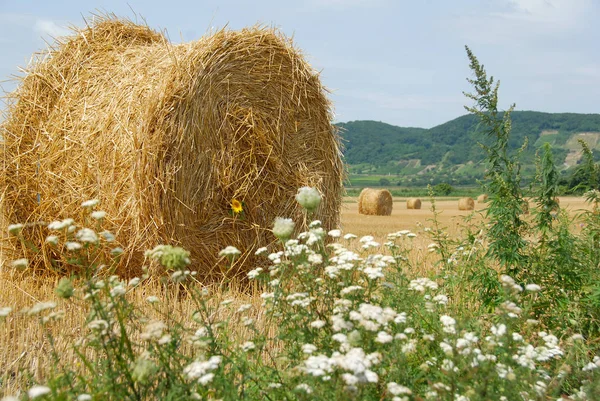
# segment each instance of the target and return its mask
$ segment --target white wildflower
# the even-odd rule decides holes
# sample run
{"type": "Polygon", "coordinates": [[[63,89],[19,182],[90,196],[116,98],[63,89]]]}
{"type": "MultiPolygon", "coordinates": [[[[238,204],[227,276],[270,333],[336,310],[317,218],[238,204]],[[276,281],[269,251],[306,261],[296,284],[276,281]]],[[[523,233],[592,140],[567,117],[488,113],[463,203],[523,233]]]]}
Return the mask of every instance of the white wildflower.
{"type": "Polygon", "coordinates": [[[309,385],[305,383],[301,383],[295,387],[296,390],[304,392],[307,394],[310,394],[314,391],[312,389],[309,385]]]}
{"type": "Polygon", "coordinates": [[[198,379],[198,383],[202,385],[205,385],[211,382],[215,376],[214,373],[208,373],[204,375],[203,375],[198,379]]]}
{"type": "Polygon", "coordinates": [[[343,238],[346,240],[351,240],[357,238],[357,236],[351,233],[346,233],[348,234],[345,234],[343,238]]]}
{"type": "Polygon", "coordinates": [[[525,287],[526,290],[530,292],[537,292],[541,291],[541,287],[539,285],[535,284],[527,284],[525,287]]]}
{"type": "Polygon", "coordinates": [[[8,316],[13,309],[11,308],[13,307],[1,307],[0,310],[0,318],[3,318],[8,316]]]}
{"type": "Polygon", "coordinates": [[[152,321],[145,326],[144,330],[141,334],[140,337],[145,340],[156,340],[160,339],[163,335],[163,331],[167,328],[165,324],[161,321],[152,321]]]}
{"type": "Polygon", "coordinates": [[[506,334],[507,328],[505,324],[499,324],[498,326],[494,325],[491,326],[491,330],[492,334],[496,337],[500,337],[506,334]]]}
{"type": "Polygon", "coordinates": [[[415,351],[417,346],[417,342],[415,339],[411,339],[405,344],[401,347],[401,349],[402,353],[406,354],[410,354],[414,352],[415,351]]]}
{"type": "Polygon", "coordinates": [[[11,266],[16,269],[26,269],[28,265],[28,261],[29,262],[27,258],[19,258],[21,259],[17,259],[11,262],[11,266]]]}
{"type": "Polygon", "coordinates": [[[58,236],[53,235],[49,235],[48,237],[47,235],[45,242],[52,245],[57,245],[59,240],[58,236]]]}
{"type": "Polygon", "coordinates": [[[53,309],[56,307],[56,303],[51,301],[46,301],[48,302],[44,302],[36,303],[34,306],[27,310],[27,314],[30,315],[35,315],[49,309],[53,309]]]}
{"type": "Polygon", "coordinates": [[[305,354],[311,354],[318,349],[317,348],[315,345],[311,344],[303,344],[302,347],[302,352],[305,354]]]}
{"type": "Polygon", "coordinates": [[[135,287],[140,283],[141,279],[138,277],[133,277],[135,278],[130,279],[128,283],[128,286],[131,287],[135,287]]]}
{"type": "Polygon", "coordinates": [[[576,333],[578,334],[574,334],[570,337],[571,341],[583,341],[584,339],[583,335],[576,333]]]}
{"type": "Polygon", "coordinates": [[[21,232],[24,226],[25,225],[18,223],[20,224],[10,224],[7,229],[7,230],[9,233],[10,234],[16,236],[21,232]]]}
{"type": "Polygon", "coordinates": [[[410,281],[408,288],[411,290],[420,292],[424,292],[428,289],[435,290],[438,288],[438,284],[435,282],[427,278],[419,278],[410,281]]]}
{"type": "Polygon", "coordinates": [[[115,239],[115,235],[110,232],[105,230],[105,231],[100,232],[100,235],[108,242],[113,242],[115,239]]]}
{"type": "Polygon", "coordinates": [[[80,243],[76,242],[68,241],[69,242],[65,242],[65,248],[66,246],[67,250],[72,251],[78,250],[82,248],[82,246],[80,243]]]}
{"type": "Polygon", "coordinates": [[[105,217],[107,213],[104,211],[95,211],[90,214],[90,215],[93,219],[97,220],[101,220],[105,217]]]}
{"type": "Polygon", "coordinates": [[[324,376],[328,373],[330,373],[333,371],[333,367],[334,361],[325,355],[319,354],[321,355],[311,355],[305,360],[303,369],[307,374],[318,377],[320,376],[324,376]]]}
{"type": "Polygon", "coordinates": [[[440,320],[443,326],[442,329],[445,333],[454,334],[456,333],[456,329],[455,327],[456,323],[455,319],[449,316],[445,315],[444,315],[440,317],[440,320]]]}
{"type": "Polygon", "coordinates": [[[448,298],[446,295],[440,294],[433,297],[433,301],[441,305],[446,305],[448,302],[448,298]]]}
{"type": "Polygon", "coordinates": [[[267,247],[261,247],[256,250],[255,255],[260,255],[267,252],[267,247]]]}
{"type": "Polygon", "coordinates": [[[218,256],[224,256],[228,257],[229,256],[233,257],[241,254],[241,253],[236,247],[232,246],[227,246],[227,247],[223,249],[219,252],[218,256]]]}
{"type": "Polygon", "coordinates": [[[333,238],[339,238],[341,235],[341,230],[337,229],[333,229],[335,230],[330,230],[327,234],[333,238]]]}
{"type": "Polygon", "coordinates": [[[124,295],[126,292],[126,290],[123,285],[117,285],[111,289],[110,293],[112,297],[118,297],[124,295]]]}
{"type": "Polygon", "coordinates": [[[412,391],[407,387],[398,384],[394,382],[389,382],[387,385],[387,391],[393,395],[411,395],[412,391]]]}
{"type": "Polygon", "coordinates": [[[157,303],[159,302],[159,298],[156,296],[148,296],[146,299],[147,302],[152,304],[157,303]]]}
{"type": "Polygon", "coordinates": [[[295,224],[293,220],[289,218],[276,217],[274,221],[272,230],[274,235],[281,240],[285,240],[290,238],[295,228],[295,224]]]}
{"type": "Polygon", "coordinates": [[[59,231],[64,229],[70,226],[74,223],[74,219],[68,218],[61,221],[54,221],[48,224],[48,226],[47,226],[49,230],[55,230],[59,231]]]}
{"type": "Polygon", "coordinates": [[[322,320],[316,320],[312,322],[311,321],[310,326],[313,328],[319,329],[325,326],[326,324],[326,322],[322,320]]]}
{"type": "Polygon", "coordinates": [[[92,199],[90,200],[84,201],[81,205],[81,207],[86,208],[91,208],[99,204],[99,200],[97,199],[92,199]]]}
{"type": "Polygon", "coordinates": [[[310,253],[308,256],[308,262],[312,264],[313,265],[319,265],[323,263],[323,258],[321,254],[315,253],[310,253]]]}
{"type": "Polygon", "coordinates": [[[263,270],[263,268],[259,267],[255,269],[254,269],[247,273],[247,277],[251,279],[254,279],[260,275],[260,271],[261,273],[263,270]]]}
{"type": "Polygon", "coordinates": [[[308,211],[314,211],[319,205],[321,201],[321,196],[318,190],[314,188],[305,186],[299,189],[297,194],[295,198],[298,203],[304,208],[308,211]]]}
{"type": "Polygon", "coordinates": [[[448,356],[452,356],[454,351],[453,352],[453,348],[451,345],[444,341],[441,341],[439,345],[443,352],[448,356]]]}
{"type": "Polygon", "coordinates": [[[206,361],[197,361],[193,362],[184,368],[183,372],[189,380],[199,379],[200,384],[204,385],[211,381],[213,376],[206,377],[210,372],[216,370],[219,366],[222,360],[222,356],[212,356],[206,361]]]}
{"type": "Polygon", "coordinates": [[[251,341],[248,341],[243,344],[242,345],[241,347],[243,351],[247,352],[255,349],[256,347],[255,343],[251,341]]]}
{"type": "Polygon", "coordinates": [[[47,394],[51,393],[51,389],[49,387],[45,386],[36,385],[36,386],[31,387],[28,392],[28,396],[30,399],[34,399],[47,394]]]}
{"type": "Polygon", "coordinates": [[[387,343],[391,342],[394,338],[393,336],[388,333],[384,331],[379,331],[375,339],[375,342],[382,343],[387,343]]]}
{"type": "Polygon", "coordinates": [[[93,330],[91,331],[96,331],[101,332],[99,333],[103,335],[106,334],[109,326],[109,324],[106,320],[100,319],[90,321],[87,325],[88,329],[93,330]]]}

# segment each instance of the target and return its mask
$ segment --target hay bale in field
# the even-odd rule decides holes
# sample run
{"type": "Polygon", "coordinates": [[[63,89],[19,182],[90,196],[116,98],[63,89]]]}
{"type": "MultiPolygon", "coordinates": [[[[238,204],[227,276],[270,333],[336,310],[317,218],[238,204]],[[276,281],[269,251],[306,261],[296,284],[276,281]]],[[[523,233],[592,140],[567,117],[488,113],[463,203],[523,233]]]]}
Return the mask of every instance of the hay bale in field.
{"type": "Polygon", "coordinates": [[[474,200],[470,197],[466,197],[464,198],[459,199],[458,204],[458,209],[461,210],[474,210],[475,204],[474,200]]]}
{"type": "Polygon", "coordinates": [[[207,277],[224,265],[217,255],[228,244],[243,251],[232,270],[236,272],[253,266],[254,251],[275,241],[270,230],[275,216],[302,218],[302,211],[293,198],[300,186],[314,186],[324,196],[316,215],[326,229],[338,228],[343,174],[339,138],[332,122],[331,106],[317,74],[288,39],[272,29],[256,27],[236,31],[222,30],[192,43],[170,44],[164,35],[146,27],[108,16],[62,40],[30,66],[11,102],[2,129],[6,144],[2,177],[5,183],[4,208],[9,222],[32,223],[27,234],[43,252],[25,255],[37,266],[49,266],[48,255],[52,252],[43,240],[49,233],[44,222],[70,217],[81,218],[83,200],[96,198],[107,215],[104,227],[116,233],[116,244],[126,251],[116,272],[126,276],[140,273],[144,251],[162,243],[180,245],[192,252],[193,267],[207,277]],[[232,205],[244,207],[240,214],[232,213],[232,205]]]}
{"type": "Polygon", "coordinates": [[[361,192],[358,199],[358,210],[359,214],[370,215],[391,215],[393,204],[392,194],[386,189],[377,190],[379,189],[364,188],[361,192]]]}
{"type": "Polygon", "coordinates": [[[421,200],[417,198],[411,198],[407,199],[407,209],[421,209],[421,200]]]}
{"type": "Polygon", "coordinates": [[[480,194],[477,199],[477,203],[486,203],[488,199],[488,195],[486,194],[480,194]]]}

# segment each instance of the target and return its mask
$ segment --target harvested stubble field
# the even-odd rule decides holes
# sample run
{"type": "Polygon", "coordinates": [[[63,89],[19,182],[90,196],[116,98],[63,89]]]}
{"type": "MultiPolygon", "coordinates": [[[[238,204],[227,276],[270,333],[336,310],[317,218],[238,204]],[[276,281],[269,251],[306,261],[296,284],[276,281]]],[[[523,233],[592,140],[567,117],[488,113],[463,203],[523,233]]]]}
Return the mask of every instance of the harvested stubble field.
{"type": "MultiPolygon", "coordinates": [[[[393,210],[390,216],[375,216],[359,215],[357,197],[346,197],[342,205],[341,223],[343,231],[353,233],[359,236],[368,235],[373,235],[376,239],[383,240],[387,234],[404,229],[418,231],[423,227],[427,227],[434,215],[431,209],[431,200],[426,198],[421,199],[422,203],[421,209],[409,210],[406,206],[406,198],[394,198],[393,210]]],[[[464,218],[472,214],[480,219],[486,204],[476,203],[474,211],[458,211],[458,198],[443,198],[436,201],[436,208],[439,213],[438,219],[441,226],[446,227],[450,236],[455,235],[463,224],[464,218]]],[[[560,197],[560,206],[568,211],[574,217],[583,210],[590,210],[590,205],[581,197],[560,197]]],[[[534,203],[530,201],[530,210],[534,209],[534,203]]]]}
{"type": "MultiPolygon", "coordinates": [[[[0,306],[9,306],[16,312],[40,302],[53,301],[57,303],[57,309],[65,310],[65,317],[58,323],[51,323],[49,327],[55,337],[55,347],[64,360],[76,360],[72,347],[73,342],[81,337],[87,313],[86,305],[64,301],[55,295],[54,290],[60,277],[44,279],[30,277],[25,273],[15,273],[3,259],[0,273],[0,306]]],[[[411,273],[419,275],[431,275],[435,270],[426,248],[431,242],[424,229],[432,226],[433,215],[430,199],[422,199],[423,204],[421,210],[407,210],[405,198],[394,198],[394,206],[391,216],[367,216],[358,214],[357,197],[346,197],[342,205],[341,228],[343,233],[352,233],[358,236],[372,235],[377,242],[384,244],[387,233],[408,230],[418,235],[411,240],[411,264],[419,270],[411,273]]],[[[20,313],[13,313],[0,326],[0,376],[0,397],[6,394],[14,394],[22,385],[24,378],[18,372],[27,370],[38,380],[42,379],[47,366],[53,363],[49,352],[50,346],[37,320],[20,313]]],[[[179,321],[184,321],[197,306],[174,288],[167,290],[158,279],[150,279],[129,293],[128,297],[143,310],[150,311],[157,316],[177,316],[179,321]],[[169,301],[150,307],[145,300],[153,294],[169,301]]],[[[483,218],[482,209],[486,206],[478,203],[474,212],[458,210],[456,198],[446,198],[435,201],[439,225],[446,228],[450,237],[455,237],[465,225],[464,218],[472,214],[477,222],[483,218]]],[[[259,310],[261,289],[256,286],[244,289],[234,284],[224,291],[216,288],[212,292],[215,305],[225,300],[232,300],[231,307],[222,310],[223,315],[235,311],[241,304],[252,304],[255,311],[259,310]]],[[[583,198],[565,197],[560,199],[560,205],[575,217],[581,210],[590,208],[583,198]]],[[[265,318],[259,313],[249,313],[259,323],[265,318]]],[[[240,325],[238,335],[243,336],[246,329],[240,325]]],[[[383,245],[380,252],[387,252],[383,245]]],[[[572,220],[578,225],[577,219],[572,220]]]]}

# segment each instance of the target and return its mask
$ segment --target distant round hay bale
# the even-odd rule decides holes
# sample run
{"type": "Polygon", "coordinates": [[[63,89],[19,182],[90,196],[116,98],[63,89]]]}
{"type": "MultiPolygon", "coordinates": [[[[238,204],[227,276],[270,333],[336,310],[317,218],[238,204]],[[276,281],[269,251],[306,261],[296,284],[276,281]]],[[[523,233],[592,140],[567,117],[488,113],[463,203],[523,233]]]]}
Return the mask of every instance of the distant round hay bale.
{"type": "Polygon", "coordinates": [[[459,199],[458,204],[458,209],[461,210],[474,210],[475,204],[474,200],[470,197],[466,197],[464,198],[459,199]]]}
{"type": "Polygon", "coordinates": [[[421,200],[418,198],[411,198],[407,199],[407,209],[421,209],[421,200]]]}
{"type": "Polygon", "coordinates": [[[3,178],[4,207],[9,223],[31,223],[27,234],[42,252],[22,255],[30,259],[30,265],[50,267],[48,246],[43,239],[50,233],[43,222],[70,217],[81,220],[83,200],[96,198],[107,215],[104,227],[116,234],[116,244],[126,250],[116,272],[125,276],[139,274],[146,250],[164,242],[191,250],[192,267],[205,277],[221,271],[225,262],[216,255],[229,244],[242,251],[231,271],[235,273],[253,267],[255,249],[275,242],[271,229],[275,216],[302,218],[302,211],[293,197],[301,186],[315,186],[324,197],[314,217],[322,221],[325,230],[338,228],[343,172],[338,133],[331,123],[333,113],[318,75],[289,40],[273,29],[255,27],[236,31],[222,30],[192,43],[174,44],[150,28],[114,18],[103,18],[65,39],[31,65],[9,105],[7,117],[0,128],[5,140],[3,178]],[[232,214],[232,202],[237,199],[244,210],[241,214],[232,214]]]}
{"type": "Polygon", "coordinates": [[[488,195],[486,194],[480,194],[477,199],[477,203],[486,203],[488,199],[488,195]]]}
{"type": "Polygon", "coordinates": [[[387,189],[377,189],[365,188],[360,193],[358,201],[358,210],[359,214],[370,215],[378,215],[382,216],[391,215],[393,204],[392,194],[387,189]]]}

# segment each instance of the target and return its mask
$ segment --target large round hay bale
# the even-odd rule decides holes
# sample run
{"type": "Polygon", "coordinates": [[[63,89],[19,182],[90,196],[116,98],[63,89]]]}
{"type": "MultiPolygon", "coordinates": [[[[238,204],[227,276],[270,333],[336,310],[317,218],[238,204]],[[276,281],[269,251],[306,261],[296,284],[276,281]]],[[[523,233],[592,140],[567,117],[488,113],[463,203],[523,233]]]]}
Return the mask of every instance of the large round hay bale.
{"type": "Polygon", "coordinates": [[[470,197],[466,197],[464,198],[459,199],[458,204],[458,209],[461,210],[474,210],[475,204],[474,200],[470,197]]]}
{"type": "Polygon", "coordinates": [[[206,277],[222,269],[225,262],[216,255],[229,244],[242,251],[232,271],[253,266],[254,250],[276,241],[270,230],[275,216],[301,219],[302,211],[293,198],[300,186],[315,186],[324,197],[314,217],[321,220],[325,229],[338,228],[342,189],[343,169],[337,132],[333,126],[330,104],[318,75],[289,40],[273,29],[257,27],[234,31],[222,30],[192,43],[172,44],[160,33],[128,21],[106,17],[56,44],[48,53],[32,64],[13,97],[2,129],[5,141],[3,180],[6,184],[4,206],[9,222],[33,223],[27,234],[42,252],[25,255],[37,266],[48,266],[47,225],[35,223],[70,217],[81,219],[81,201],[94,198],[101,200],[99,207],[108,213],[104,227],[113,231],[126,256],[116,270],[123,275],[139,274],[144,251],[162,243],[182,246],[192,252],[193,267],[206,277]],[[244,209],[240,215],[231,212],[234,198],[244,209]]]}
{"type": "Polygon", "coordinates": [[[488,199],[488,195],[486,194],[480,194],[477,199],[477,203],[486,203],[488,199]]]}
{"type": "Polygon", "coordinates": [[[421,200],[418,198],[411,198],[407,199],[407,209],[421,209],[421,200]]]}
{"type": "Polygon", "coordinates": [[[359,214],[370,215],[377,215],[384,216],[391,215],[393,204],[392,194],[387,189],[377,189],[365,188],[360,193],[358,201],[358,210],[359,214]]]}

